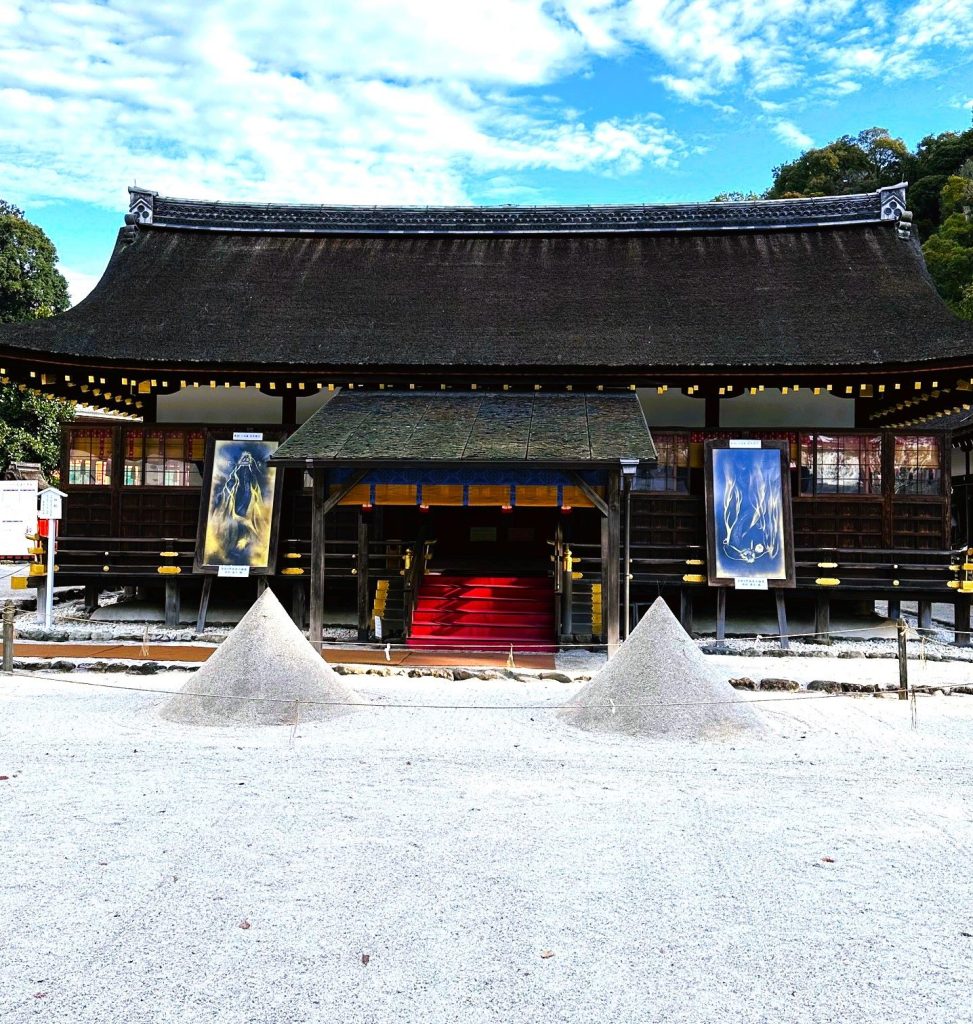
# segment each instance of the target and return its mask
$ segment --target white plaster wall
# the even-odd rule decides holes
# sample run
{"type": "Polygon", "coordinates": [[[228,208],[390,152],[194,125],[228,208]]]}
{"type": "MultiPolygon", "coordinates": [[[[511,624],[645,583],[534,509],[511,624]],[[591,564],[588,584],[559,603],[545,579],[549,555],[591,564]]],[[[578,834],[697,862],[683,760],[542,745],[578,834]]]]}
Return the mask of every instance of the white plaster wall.
{"type": "Polygon", "coordinates": [[[799,392],[783,395],[777,390],[769,390],[752,395],[746,394],[720,401],[720,428],[803,427],[828,428],[854,427],[854,402],[825,392],[815,397],[811,389],[803,389],[799,392]]]}
{"type": "Polygon", "coordinates": [[[202,386],[198,388],[189,387],[169,395],[159,395],[157,399],[157,422],[162,423],[196,422],[202,423],[239,424],[241,428],[258,424],[281,424],[282,403],[280,398],[264,394],[253,388],[211,388],[202,386]]]}
{"type": "Polygon", "coordinates": [[[649,426],[663,426],[702,427],[705,423],[705,400],[685,396],[678,390],[670,390],[659,396],[657,389],[637,389],[637,395],[649,426]]]}
{"type": "MultiPolygon", "coordinates": [[[[966,476],[966,452],[960,449],[951,448],[951,475],[954,477],[966,476]]],[[[971,454],[971,468],[973,468],[973,454],[971,454]]]]}
{"type": "Polygon", "coordinates": [[[305,422],[314,412],[332,399],[339,392],[323,389],[305,397],[298,397],[296,404],[296,420],[298,424],[305,422]]]}

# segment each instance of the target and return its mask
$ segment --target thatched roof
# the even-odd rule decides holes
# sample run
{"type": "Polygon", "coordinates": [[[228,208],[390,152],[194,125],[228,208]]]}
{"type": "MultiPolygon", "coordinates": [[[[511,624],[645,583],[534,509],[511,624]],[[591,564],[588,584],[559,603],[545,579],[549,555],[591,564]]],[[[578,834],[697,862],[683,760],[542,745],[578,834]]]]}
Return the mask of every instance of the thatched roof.
{"type": "Polygon", "coordinates": [[[48,320],[0,327],[0,348],[112,364],[325,369],[336,374],[396,369],[412,373],[645,371],[689,368],[914,366],[924,361],[961,360],[973,354],[973,328],[953,317],[933,289],[915,236],[901,237],[895,222],[904,201],[904,188],[869,195],[809,200],[683,206],[425,209],[244,206],[171,200],[140,191],[101,283],[78,307],[48,320]]]}

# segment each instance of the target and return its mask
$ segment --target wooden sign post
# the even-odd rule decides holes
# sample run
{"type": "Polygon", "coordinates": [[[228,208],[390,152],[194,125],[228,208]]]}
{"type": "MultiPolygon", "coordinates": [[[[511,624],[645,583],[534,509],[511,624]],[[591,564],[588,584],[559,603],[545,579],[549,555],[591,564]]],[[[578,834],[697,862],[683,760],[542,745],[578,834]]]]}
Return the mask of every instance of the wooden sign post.
{"type": "Polygon", "coordinates": [[[49,630],[52,626],[54,577],[54,563],[57,523],[62,517],[63,500],[67,495],[56,488],[49,487],[39,493],[38,519],[47,521],[47,554],[46,575],[44,589],[44,627],[49,630]]]}

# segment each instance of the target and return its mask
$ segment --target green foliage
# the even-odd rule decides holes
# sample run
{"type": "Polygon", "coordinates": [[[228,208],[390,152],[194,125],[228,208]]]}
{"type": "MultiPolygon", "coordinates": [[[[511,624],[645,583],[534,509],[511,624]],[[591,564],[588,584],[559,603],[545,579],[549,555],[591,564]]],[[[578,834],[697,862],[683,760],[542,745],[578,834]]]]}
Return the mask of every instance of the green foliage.
{"type": "MultiPolygon", "coordinates": [[[[57,259],[55,246],[41,229],[27,221],[19,209],[0,199],[0,322],[21,322],[64,312],[69,306],[67,283],[56,267],[57,259]]],[[[58,471],[60,445],[60,424],[74,417],[74,404],[42,397],[9,384],[0,386],[0,471],[5,471],[11,461],[39,461],[49,477],[58,471]]]]}
{"type": "Polygon", "coordinates": [[[747,202],[761,199],[762,197],[754,192],[729,191],[720,193],[713,197],[711,202],[747,202]]]}
{"type": "Polygon", "coordinates": [[[0,322],[17,322],[51,315],[65,311],[69,305],[67,283],[56,267],[57,257],[54,245],[42,230],[14,212],[0,212],[0,322]]]}
{"type": "Polygon", "coordinates": [[[57,474],[60,455],[60,426],[74,417],[74,404],[37,395],[28,390],[20,391],[15,384],[0,385],[0,469],[5,470],[11,461],[40,462],[48,479],[57,474]]]}
{"type": "Polygon", "coordinates": [[[938,232],[932,234],[923,247],[923,251],[928,269],[940,293],[956,312],[960,313],[966,289],[973,283],[973,222],[960,212],[948,217],[938,232]]]}
{"type": "Polygon", "coordinates": [[[901,139],[893,138],[884,128],[872,128],[853,136],[844,136],[820,148],[808,150],[796,160],[773,169],[773,184],[766,194],[766,199],[848,194],[868,192],[905,180],[910,182],[908,200],[928,268],[938,290],[957,315],[973,321],[973,129],[925,137],[911,154],[901,139]]]}
{"type": "Polygon", "coordinates": [[[901,139],[892,138],[886,129],[875,127],[861,132],[856,136],[844,136],[823,147],[806,151],[796,161],[776,167],[773,171],[774,183],[766,194],[768,199],[780,198],[850,194],[874,191],[883,186],[896,183],[902,179],[905,164],[909,157],[908,148],[901,139]]]}

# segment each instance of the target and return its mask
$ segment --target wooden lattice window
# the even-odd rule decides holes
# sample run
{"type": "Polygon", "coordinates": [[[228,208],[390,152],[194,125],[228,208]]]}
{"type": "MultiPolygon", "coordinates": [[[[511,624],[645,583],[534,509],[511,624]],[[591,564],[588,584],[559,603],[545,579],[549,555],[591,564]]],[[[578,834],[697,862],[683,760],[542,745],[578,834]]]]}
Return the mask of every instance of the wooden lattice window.
{"type": "Polygon", "coordinates": [[[894,439],[894,492],[898,495],[922,495],[941,496],[943,484],[941,443],[939,437],[932,435],[897,435],[894,439]]]}
{"type": "Polygon", "coordinates": [[[664,432],[659,433],[653,432],[653,439],[658,455],[656,464],[642,463],[638,468],[635,489],[639,491],[658,491],[682,493],[689,493],[690,433],[664,432]]]}
{"type": "Polygon", "coordinates": [[[802,435],[800,443],[800,494],[805,495],[880,495],[882,491],[882,440],[879,434],[857,434],[824,434],[802,435]]]}
{"type": "Polygon", "coordinates": [[[200,431],[146,429],[127,431],[124,438],[124,485],[131,486],[201,487],[205,451],[205,435],[200,431]]]}
{"type": "Polygon", "coordinates": [[[79,428],[69,429],[68,484],[78,486],[111,486],[113,438],[112,430],[101,428],[79,428]]]}

